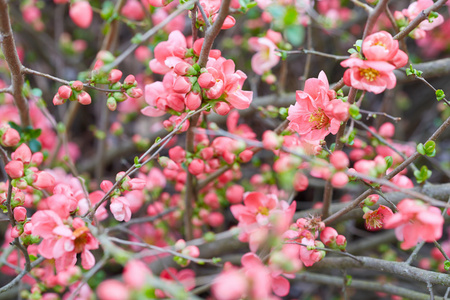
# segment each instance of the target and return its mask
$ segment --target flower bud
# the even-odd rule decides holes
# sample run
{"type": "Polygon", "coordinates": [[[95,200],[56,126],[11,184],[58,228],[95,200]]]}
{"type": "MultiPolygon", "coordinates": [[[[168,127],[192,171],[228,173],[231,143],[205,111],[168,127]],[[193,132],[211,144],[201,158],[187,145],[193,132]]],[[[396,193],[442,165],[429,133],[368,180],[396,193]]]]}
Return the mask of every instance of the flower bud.
{"type": "Polygon", "coordinates": [[[12,160],[5,166],[5,170],[8,175],[12,178],[14,179],[23,177],[24,175],[24,167],[22,161],[16,160],[12,160]]]}
{"type": "Polygon", "coordinates": [[[293,185],[295,190],[298,191],[304,191],[308,188],[309,182],[308,177],[304,174],[302,172],[298,171],[294,176],[294,180],[293,185]]]}
{"type": "Polygon", "coordinates": [[[173,85],[173,90],[178,93],[186,94],[187,93],[191,90],[191,86],[192,86],[189,80],[185,77],[178,77],[175,81],[173,85]]]}
{"type": "Polygon", "coordinates": [[[136,87],[132,87],[132,88],[127,89],[126,94],[132,98],[139,98],[143,96],[143,93],[142,89],[136,87]]]}
{"type": "Polygon", "coordinates": [[[190,173],[196,176],[203,173],[204,169],[204,164],[203,160],[199,159],[194,159],[189,165],[188,170],[190,173]]]}
{"type": "Polygon", "coordinates": [[[24,229],[19,229],[18,226],[14,226],[11,230],[10,235],[11,233],[11,238],[15,239],[16,238],[17,238],[22,234],[23,230],[24,229]]]}
{"type": "Polygon", "coordinates": [[[83,90],[83,84],[82,82],[77,80],[78,81],[73,81],[71,84],[72,89],[79,92],[79,91],[83,90]]]}
{"type": "Polygon", "coordinates": [[[111,70],[108,77],[108,81],[113,84],[119,81],[121,81],[120,80],[122,76],[122,71],[121,71],[117,69],[112,69],[114,70],[111,70]]]}
{"type": "Polygon", "coordinates": [[[239,154],[239,159],[240,157],[241,161],[245,163],[250,161],[252,158],[254,153],[253,152],[253,151],[247,149],[243,151],[239,154]]]}
{"type": "Polygon", "coordinates": [[[69,99],[72,94],[72,90],[71,87],[67,86],[68,85],[64,85],[59,87],[58,92],[59,97],[63,99],[69,99]]]}
{"type": "Polygon", "coordinates": [[[44,171],[40,171],[40,172],[35,173],[35,179],[33,183],[33,186],[40,189],[44,189],[53,187],[55,184],[55,180],[53,176],[48,173],[44,171]]]}
{"type": "Polygon", "coordinates": [[[13,212],[14,216],[14,219],[18,222],[22,222],[26,220],[27,218],[27,212],[26,208],[22,206],[19,206],[15,208],[13,212]]]}
{"type": "Polygon", "coordinates": [[[241,203],[243,199],[243,195],[245,191],[244,187],[241,186],[236,184],[229,187],[226,191],[226,199],[232,204],[239,204],[241,203]]]}
{"type": "Polygon", "coordinates": [[[227,103],[223,102],[218,102],[214,107],[214,111],[218,114],[224,116],[228,114],[231,109],[229,105],[227,103]]]}
{"type": "Polygon", "coordinates": [[[128,89],[128,88],[136,86],[137,84],[135,77],[135,76],[130,74],[130,75],[127,76],[124,81],[124,88],[128,89]]]}
{"type": "Polygon", "coordinates": [[[7,147],[11,147],[16,146],[19,142],[21,138],[20,139],[20,134],[15,129],[11,128],[7,128],[5,132],[2,136],[2,143],[7,147]]]}
{"type": "Polygon", "coordinates": [[[380,135],[385,138],[391,138],[394,136],[395,130],[395,126],[391,123],[387,122],[383,124],[382,124],[379,129],[378,131],[379,135],[380,135]]]}
{"type": "Polygon", "coordinates": [[[100,185],[100,187],[104,193],[108,193],[111,188],[113,187],[113,183],[111,181],[107,180],[103,180],[100,185]]]}
{"type": "Polygon", "coordinates": [[[117,102],[115,98],[113,97],[109,97],[107,100],[107,106],[110,111],[115,111],[117,107],[117,102]]]}
{"type": "Polygon", "coordinates": [[[200,94],[193,92],[189,92],[186,97],[185,100],[186,107],[190,110],[195,110],[199,108],[202,102],[202,99],[200,94]]]}
{"type": "Polygon", "coordinates": [[[198,79],[198,82],[201,88],[208,89],[212,87],[216,84],[216,82],[212,74],[207,72],[201,74],[198,79]]]}
{"type": "Polygon", "coordinates": [[[77,101],[81,104],[83,105],[87,105],[91,104],[92,100],[90,95],[86,92],[85,91],[81,91],[81,93],[77,95],[77,101]]]}
{"type": "Polygon", "coordinates": [[[65,103],[67,99],[64,99],[59,96],[59,94],[56,94],[53,99],[53,103],[55,106],[64,104],[65,103]]]}
{"type": "Polygon", "coordinates": [[[343,172],[336,172],[338,173],[334,174],[331,180],[331,185],[336,188],[343,188],[349,181],[349,179],[347,175],[343,172]]]}
{"type": "Polygon", "coordinates": [[[183,163],[185,160],[186,155],[186,151],[181,147],[179,146],[175,146],[177,147],[174,147],[169,150],[169,157],[175,162],[179,163],[183,163]]]}

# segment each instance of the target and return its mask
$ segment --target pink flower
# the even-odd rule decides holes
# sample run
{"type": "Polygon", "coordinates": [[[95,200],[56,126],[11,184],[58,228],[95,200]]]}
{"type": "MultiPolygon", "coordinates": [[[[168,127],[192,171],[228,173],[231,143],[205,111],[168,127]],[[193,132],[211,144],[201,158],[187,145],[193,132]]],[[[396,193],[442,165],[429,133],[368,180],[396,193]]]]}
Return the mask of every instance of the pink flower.
{"type": "Polygon", "coordinates": [[[281,57],[276,54],[275,50],[277,47],[273,41],[266,37],[256,38],[258,37],[251,37],[248,42],[253,51],[258,51],[252,58],[251,63],[252,68],[255,73],[262,76],[265,72],[270,71],[273,67],[277,65],[281,57]]]}
{"type": "Polygon", "coordinates": [[[18,144],[21,138],[20,137],[19,133],[15,129],[11,128],[7,128],[5,132],[2,136],[2,143],[7,147],[12,147],[18,144]]]}
{"type": "Polygon", "coordinates": [[[403,199],[397,206],[399,211],[385,220],[385,228],[390,229],[395,228],[396,235],[399,240],[402,241],[401,248],[405,250],[415,246],[420,241],[432,242],[441,238],[443,228],[444,220],[439,209],[435,207],[426,205],[420,201],[409,199],[403,199]]]}
{"type": "Polygon", "coordinates": [[[151,70],[156,73],[161,74],[165,74],[176,66],[177,62],[178,63],[183,61],[187,46],[185,36],[181,32],[177,30],[170,33],[167,41],[161,42],[156,46],[154,52],[155,58],[150,61],[149,65],[151,70]]]}
{"type": "MultiPolygon", "coordinates": [[[[322,70],[318,79],[314,78],[308,79],[305,84],[305,91],[296,91],[296,105],[291,105],[288,112],[289,128],[297,132],[307,141],[312,142],[322,140],[330,133],[336,134],[340,126],[340,121],[327,109],[335,95],[334,91],[329,91],[329,84],[325,74],[322,70]]],[[[336,99],[335,101],[341,101],[336,99]]]]}
{"type": "Polygon", "coordinates": [[[70,7],[69,14],[74,23],[78,26],[84,29],[88,28],[92,22],[93,14],[92,8],[88,1],[78,1],[80,2],[76,2],[70,7]]]}
{"type": "Polygon", "coordinates": [[[111,199],[111,201],[110,208],[111,212],[116,220],[119,221],[123,221],[128,222],[131,218],[131,214],[130,205],[128,201],[125,197],[115,197],[111,199]]]}
{"type": "Polygon", "coordinates": [[[55,178],[51,175],[45,171],[35,172],[35,178],[33,182],[33,186],[39,189],[43,189],[52,188],[55,184],[55,178]]]}
{"type": "MultiPolygon", "coordinates": [[[[407,9],[403,9],[402,11],[403,15],[407,17],[410,22],[414,19],[426,9],[434,4],[435,3],[431,0],[418,0],[418,1],[411,3],[407,9]]],[[[431,30],[440,25],[444,22],[444,19],[442,15],[438,14],[438,17],[436,18],[431,22],[427,19],[421,22],[419,26],[419,29],[429,31],[427,30],[431,30]]]]}
{"type": "Polygon", "coordinates": [[[386,88],[391,89],[396,86],[396,78],[393,72],[393,70],[397,67],[385,61],[370,61],[357,58],[351,58],[341,62],[341,66],[350,68],[345,71],[344,76],[344,83],[357,89],[364,90],[378,94],[383,92],[386,88]]]}
{"type": "Polygon", "coordinates": [[[366,222],[365,223],[366,229],[372,231],[381,229],[385,224],[385,220],[389,219],[393,214],[392,210],[386,206],[380,205],[380,207],[374,211],[369,210],[371,211],[366,212],[363,216],[366,222]]]}
{"type": "Polygon", "coordinates": [[[31,151],[27,145],[25,144],[23,144],[17,148],[15,152],[12,153],[11,157],[13,160],[17,160],[21,161],[25,164],[29,164],[31,160],[32,155],[31,151]]]}
{"type": "Polygon", "coordinates": [[[321,250],[316,250],[315,247],[324,247],[323,243],[314,240],[314,238],[310,238],[304,237],[301,241],[302,245],[303,244],[307,246],[300,246],[300,257],[303,263],[306,267],[312,266],[315,263],[320,261],[324,256],[325,258],[325,251],[321,250]]]}
{"type": "Polygon", "coordinates": [[[129,19],[138,21],[142,20],[145,16],[145,11],[144,13],[143,6],[136,0],[128,0],[121,10],[121,14],[123,15],[129,19]]]}

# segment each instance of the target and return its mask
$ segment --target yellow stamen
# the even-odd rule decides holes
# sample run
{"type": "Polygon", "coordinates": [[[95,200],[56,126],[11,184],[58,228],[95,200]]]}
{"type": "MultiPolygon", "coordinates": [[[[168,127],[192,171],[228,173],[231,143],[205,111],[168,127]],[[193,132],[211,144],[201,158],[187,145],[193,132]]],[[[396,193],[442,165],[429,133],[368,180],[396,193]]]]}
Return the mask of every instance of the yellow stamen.
{"type": "Polygon", "coordinates": [[[379,75],[380,72],[374,69],[370,68],[365,68],[367,69],[361,69],[360,72],[360,76],[365,78],[366,80],[371,82],[375,80],[379,75]]]}

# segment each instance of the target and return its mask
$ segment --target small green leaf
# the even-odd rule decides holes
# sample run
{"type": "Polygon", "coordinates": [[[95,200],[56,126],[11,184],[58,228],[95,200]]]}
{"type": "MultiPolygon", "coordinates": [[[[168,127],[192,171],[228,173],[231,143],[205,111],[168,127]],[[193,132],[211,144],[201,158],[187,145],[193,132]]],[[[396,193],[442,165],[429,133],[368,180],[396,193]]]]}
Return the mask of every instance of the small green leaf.
{"type": "Polygon", "coordinates": [[[351,275],[347,275],[346,278],[346,285],[349,286],[351,285],[352,281],[352,276],[351,275]]]}
{"type": "Polygon", "coordinates": [[[444,94],[443,90],[439,89],[437,90],[436,91],[436,97],[437,101],[440,101],[445,98],[445,92],[444,94]]]}
{"type": "Polygon", "coordinates": [[[447,259],[444,263],[444,268],[447,272],[450,268],[450,261],[448,260],[447,259]]]}
{"type": "Polygon", "coordinates": [[[393,162],[393,158],[391,156],[387,156],[386,158],[385,156],[386,165],[387,163],[386,169],[390,168],[392,166],[393,162]]]}
{"type": "Polygon", "coordinates": [[[35,139],[31,139],[29,142],[29,147],[32,152],[38,152],[40,151],[42,147],[40,142],[39,141],[35,139]]]}
{"type": "Polygon", "coordinates": [[[350,104],[349,111],[350,115],[354,118],[355,118],[360,114],[359,111],[359,107],[354,104],[352,104],[351,106],[350,104]]]}
{"type": "Polygon", "coordinates": [[[428,17],[428,19],[429,23],[433,23],[434,20],[439,17],[439,14],[437,12],[431,11],[428,17]]]}
{"type": "Polygon", "coordinates": [[[424,145],[421,143],[419,143],[416,148],[417,152],[421,154],[422,155],[426,155],[424,145]]]}
{"type": "Polygon", "coordinates": [[[217,263],[216,264],[221,262],[222,260],[222,259],[217,257],[213,257],[212,259],[213,263],[217,263]]]}

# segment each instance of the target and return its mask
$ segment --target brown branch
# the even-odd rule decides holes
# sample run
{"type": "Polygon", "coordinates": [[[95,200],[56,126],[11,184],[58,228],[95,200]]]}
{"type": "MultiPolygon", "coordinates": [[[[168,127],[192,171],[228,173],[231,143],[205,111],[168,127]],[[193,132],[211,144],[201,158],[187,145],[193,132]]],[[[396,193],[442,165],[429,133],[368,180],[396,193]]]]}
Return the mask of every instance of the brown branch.
{"type": "Polygon", "coordinates": [[[231,0],[223,0],[217,17],[212,26],[206,31],[204,40],[198,63],[200,67],[205,67],[208,59],[209,53],[212,47],[214,41],[217,36],[218,35],[225,20],[228,15],[229,9],[230,4],[231,0]]]}
{"type": "Polygon", "coordinates": [[[342,257],[325,258],[316,264],[311,268],[316,270],[331,269],[346,269],[353,268],[374,270],[388,273],[411,279],[417,281],[425,283],[430,283],[434,285],[439,285],[450,286],[450,275],[425,270],[410,266],[404,262],[388,261],[369,257],[357,256],[358,261],[352,258],[342,257]]]}
{"type": "MultiPolygon", "coordinates": [[[[353,278],[348,287],[353,288],[370,291],[377,292],[375,293],[381,292],[389,294],[396,295],[410,299],[419,300],[430,300],[430,295],[428,294],[417,292],[408,288],[404,288],[387,283],[380,283],[373,280],[369,281],[354,279],[353,278]]],[[[295,280],[299,280],[302,282],[315,283],[330,286],[342,287],[342,277],[319,274],[309,272],[305,272],[295,275],[295,280]]],[[[443,300],[443,297],[435,297],[435,299],[443,300]]]]}
{"type": "Polygon", "coordinates": [[[439,0],[425,10],[424,10],[400,32],[396,35],[394,37],[395,40],[399,40],[404,38],[405,37],[412,31],[417,27],[418,27],[421,22],[428,18],[429,14],[433,11],[437,10],[444,5],[448,1],[444,0],[439,0]]]}
{"type": "Polygon", "coordinates": [[[21,72],[22,65],[19,59],[12,30],[7,0],[0,0],[0,42],[2,51],[11,73],[11,86],[12,94],[14,98],[14,102],[19,111],[21,125],[24,127],[31,125],[28,103],[22,93],[24,82],[23,74],[21,72]]]}

